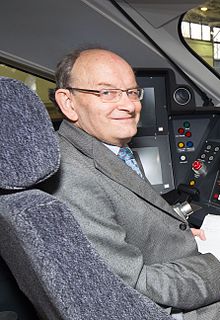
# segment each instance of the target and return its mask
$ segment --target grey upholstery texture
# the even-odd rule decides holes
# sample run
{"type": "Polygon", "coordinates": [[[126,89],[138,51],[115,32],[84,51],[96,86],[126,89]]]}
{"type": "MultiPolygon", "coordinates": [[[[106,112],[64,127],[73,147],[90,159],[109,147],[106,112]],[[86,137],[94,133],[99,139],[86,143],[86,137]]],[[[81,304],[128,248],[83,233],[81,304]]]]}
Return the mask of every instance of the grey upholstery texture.
{"type": "Polygon", "coordinates": [[[65,204],[48,194],[35,188],[35,184],[48,178],[58,169],[60,156],[58,150],[57,140],[50,121],[41,102],[34,93],[18,81],[4,78],[0,78],[0,108],[4,116],[0,118],[0,166],[6,172],[1,172],[1,189],[9,190],[7,194],[4,190],[0,198],[0,252],[16,279],[19,286],[36,308],[40,317],[45,320],[73,320],[141,320],[145,319],[154,320],[167,320],[172,319],[167,313],[150,300],[126,285],[116,276],[112,273],[98,255],[82,232],[72,213],[65,204]]]}
{"type": "Polygon", "coordinates": [[[95,319],[99,320],[116,319],[132,319],[136,320],[143,319],[171,319],[168,315],[157,307],[154,303],[140,295],[133,289],[126,286],[115,276],[111,273],[93,249],[88,241],[82,233],[72,214],[63,203],[41,191],[33,190],[2,197],[0,208],[1,215],[0,227],[4,232],[0,234],[1,249],[3,256],[9,264],[22,289],[31,300],[44,319],[77,319],[88,320],[95,319]]]}
{"type": "Polygon", "coordinates": [[[47,112],[45,107],[37,95],[21,82],[14,79],[0,77],[0,125],[1,123],[0,132],[0,188],[9,189],[21,189],[26,188],[44,180],[55,172],[59,166],[59,161],[58,142],[47,112]]]}

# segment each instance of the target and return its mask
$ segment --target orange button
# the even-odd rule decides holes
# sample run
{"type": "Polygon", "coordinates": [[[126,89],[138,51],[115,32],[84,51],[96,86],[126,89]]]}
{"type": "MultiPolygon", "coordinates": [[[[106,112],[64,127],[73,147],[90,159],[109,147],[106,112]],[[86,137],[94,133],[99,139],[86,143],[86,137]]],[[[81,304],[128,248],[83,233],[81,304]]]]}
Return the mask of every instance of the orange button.
{"type": "Polygon", "coordinates": [[[196,184],[195,180],[190,180],[189,184],[190,186],[194,186],[196,184]]]}

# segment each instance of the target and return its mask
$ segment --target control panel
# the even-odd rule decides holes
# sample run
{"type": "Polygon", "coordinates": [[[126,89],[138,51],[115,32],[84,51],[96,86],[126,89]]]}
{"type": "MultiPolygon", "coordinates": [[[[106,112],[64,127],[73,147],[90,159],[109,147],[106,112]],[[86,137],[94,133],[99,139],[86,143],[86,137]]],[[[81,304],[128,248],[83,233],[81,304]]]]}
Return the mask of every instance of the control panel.
{"type": "Polygon", "coordinates": [[[208,212],[220,214],[220,114],[197,114],[189,115],[182,115],[170,116],[170,121],[169,128],[173,166],[175,184],[176,188],[181,184],[185,184],[191,188],[196,188],[199,192],[199,198],[198,202],[199,206],[209,208],[208,212]]]}
{"type": "MultiPolygon", "coordinates": [[[[153,188],[165,198],[171,205],[176,203],[176,198],[182,197],[180,203],[188,200],[193,202],[193,216],[195,206],[199,212],[201,208],[206,213],[215,213],[220,214],[220,108],[213,106],[210,99],[204,99],[203,106],[197,107],[195,101],[194,90],[189,85],[177,84],[173,70],[169,69],[135,69],[138,85],[143,88],[145,93],[142,102],[142,109],[136,137],[133,138],[130,144],[138,153],[146,175],[153,188]]],[[[204,94],[200,97],[204,98],[204,94]]]]}
{"type": "Polygon", "coordinates": [[[220,173],[218,170],[216,177],[213,188],[210,199],[210,202],[215,205],[220,206],[220,173]]]}
{"type": "MultiPolygon", "coordinates": [[[[190,186],[194,186],[200,190],[200,201],[204,202],[204,203],[212,201],[211,193],[215,184],[216,178],[216,174],[217,176],[220,166],[220,140],[218,141],[206,140],[204,144],[198,154],[198,158],[192,162],[191,170],[187,178],[187,182],[190,186]]],[[[219,204],[215,200],[215,204],[219,204]]]]}
{"type": "Polygon", "coordinates": [[[172,158],[174,170],[174,176],[176,185],[180,184],[184,182],[185,183],[187,173],[191,170],[191,166],[193,162],[197,159],[197,155],[201,142],[206,135],[210,125],[210,117],[194,118],[196,117],[188,116],[187,118],[183,116],[176,116],[170,119],[170,138],[171,142],[172,158]]]}
{"type": "Polygon", "coordinates": [[[194,179],[190,180],[188,184],[192,185],[196,184],[196,180],[200,179],[207,175],[211,170],[212,172],[212,167],[217,164],[218,164],[217,160],[219,160],[219,158],[220,142],[212,141],[206,141],[201,151],[200,150],[200,155],[198,159],[195,160],[192,164],[192,170],[194,173],[194,179]]]}

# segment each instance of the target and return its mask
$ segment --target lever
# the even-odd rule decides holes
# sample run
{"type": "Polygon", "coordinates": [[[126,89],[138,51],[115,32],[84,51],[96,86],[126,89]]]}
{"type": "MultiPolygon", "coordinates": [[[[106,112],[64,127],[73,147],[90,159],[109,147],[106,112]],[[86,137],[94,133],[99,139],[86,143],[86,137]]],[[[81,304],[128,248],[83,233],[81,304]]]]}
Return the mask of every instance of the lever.
{"type": "Polygon", "coordinates": [[[207,173],[207,168],[204,162],[199,159],[195,160],[192,164],[192,170],[199,176],[205,176],[207,173]]]}

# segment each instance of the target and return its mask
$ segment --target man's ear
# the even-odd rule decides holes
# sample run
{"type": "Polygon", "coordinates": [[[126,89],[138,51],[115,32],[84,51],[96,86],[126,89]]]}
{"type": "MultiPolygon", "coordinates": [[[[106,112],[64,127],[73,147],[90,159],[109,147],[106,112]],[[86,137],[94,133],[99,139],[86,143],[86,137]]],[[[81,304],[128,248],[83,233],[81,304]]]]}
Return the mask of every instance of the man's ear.
{"type": "Polygon", "coordinates": [[[68,119],[74,122],[76,122],[78,119],[77,113],[75,112],[74,105],[71,92],[67,89],[60,88],[62,89],[56,89],[55,95],[56,103],[58,104],[61,111],[68,119]]]}

